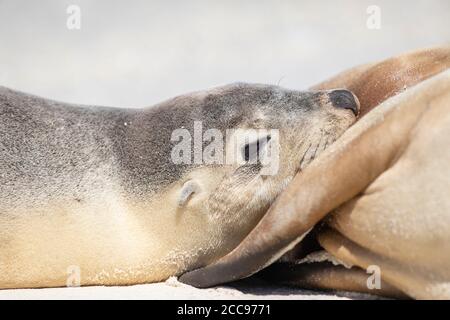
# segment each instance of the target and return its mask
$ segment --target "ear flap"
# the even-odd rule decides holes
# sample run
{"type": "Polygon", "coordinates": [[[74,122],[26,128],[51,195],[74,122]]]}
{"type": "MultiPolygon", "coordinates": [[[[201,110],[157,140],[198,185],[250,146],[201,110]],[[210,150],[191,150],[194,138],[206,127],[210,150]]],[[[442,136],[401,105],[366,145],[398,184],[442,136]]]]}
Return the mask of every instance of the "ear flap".
{"type": "Polygon", "coordinates": [[[178,205],[179,207],[183,207],[189,200],[194,193],[199,192],[200,188],[200,187],[197,182],[193,180],[188,180],[190,181],[185,182],[182,187],[179,194],[178,199],[178,205]]]}
{"type": "Polygon", "coordinates": [[[248,236],[230,253],[211,265],[187,273],[180,277],[180,281],[198,287],[207,287],[248,277],[275,261],[300,241],[307,232],[328,213],[364,190],[375,178],[389,167],[408,142],[409,133],[427,108],[428,92],[434,92],[442,80],[450,78],[450,71],[436,76],[385,102],[352,127],[334,144],[326,150],[302,172],[298,174],[287,188],[277,199],[266,214],[248,236]]]}

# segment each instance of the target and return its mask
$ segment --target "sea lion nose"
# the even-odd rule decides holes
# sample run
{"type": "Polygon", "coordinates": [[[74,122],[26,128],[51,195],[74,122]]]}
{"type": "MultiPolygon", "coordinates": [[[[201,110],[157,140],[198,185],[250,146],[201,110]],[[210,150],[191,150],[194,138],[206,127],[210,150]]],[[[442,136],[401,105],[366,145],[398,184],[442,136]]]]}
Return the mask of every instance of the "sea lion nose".
{"type": "Polygon", "coordinates": [[[342,89],[338,89],[336,90],[330,91],[328,94],[330,102],[332,103],[334,107],[339,108],[346,109],[350,109],[354,114],[356,117],[359,113],[360,109],[360,104],[357,97],[351,91],[342,89]]]}

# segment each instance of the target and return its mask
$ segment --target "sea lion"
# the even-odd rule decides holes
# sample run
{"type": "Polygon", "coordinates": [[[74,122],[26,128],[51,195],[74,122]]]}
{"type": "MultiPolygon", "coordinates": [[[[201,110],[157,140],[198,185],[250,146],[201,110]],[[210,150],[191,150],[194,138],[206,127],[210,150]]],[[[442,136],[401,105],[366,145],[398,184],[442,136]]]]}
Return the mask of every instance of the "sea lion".
{"type": "Polygon", "coordinates": [[[345,289],[399,297],[428,298],[450,298],[449,278],[450,262],[449,252],[450,205],[448,198],[450,169],[448,165],[450,156],[448,148],[441,147],[449,144],[449,120],[448,115],[450,84],[449,71],[443,71],[450,67],[450,47],[439,48],[412,53],[380,63],[358,67],[314,88],[325,88],[329,85],[350,88],[359,94],[362,112],[365,116],[307,168],[297,176],[255,228],[238,247],[215,263],[204,268],[183,275],[179,280],[196,286],[203,287],[247,277],[274,262],[298,242],[298,235],[308,231],[330,212],[335,213],[324,220],[327,227],[317,231],[318,240],[334,260],[354,267],[350,269],[336,267],[329,263],[296,267],[292,265],[277,265],[268,272],[271,278],[281,282],[325,289],[345,289]],[[362,275],[371,264],[380,267],[383,284],[381,290],[368,290],[362,275]],[[370,87],[384,87],[370,95],[370,87]],[[288,270],[294,270],[295,275],[285,275],[288,270]]]}
{"type": "MultiPolygon", "coordinates": [[[[180,96],[149,108],[129,109],[73,105],[49,100],[0,87],[0,288],[51,287],[67,285],[69,276],[79,277],[73,282],[83,285],[126,285],[159,281],[211,263],[231,250],[250,232],[273,201],[300,169],[304,169],[319,153],[335,140],[355,121],[360,108],[354,95],[346,90],[308,91],[301,92],[273,86],[240,83],[180,96]],[[224,136],[227,129],[275,129],[279,137],[279,168],[274,174],[262,175],[260,158],[254,163],[252,148],[260,152],[276,146],[274,137],[265,137],[265,142],[248,140],[233,146],[245,161],[239,162],[206,164],[196,157],[197,149],[207,146],[211,139],[206,133],[198,139],[194,134],[197,121],[206,129],[216,130],[224,136]],[[191,147],[190,134],[194,135],[194,150],[187,154],[186,162],[179,163],[173,160],[174,149],[185,133],[191,147]]],[[[221,141],[226,151],[231,147],[225,138],[221,141]]]]}

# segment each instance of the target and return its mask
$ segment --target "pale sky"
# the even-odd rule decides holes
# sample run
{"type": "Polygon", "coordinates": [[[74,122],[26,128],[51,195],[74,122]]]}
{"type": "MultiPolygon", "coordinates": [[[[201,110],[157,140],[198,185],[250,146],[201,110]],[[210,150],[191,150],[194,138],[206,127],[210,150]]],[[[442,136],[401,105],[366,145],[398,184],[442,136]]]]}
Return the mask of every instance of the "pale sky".
{"type": "Polygon", "coordinates": [[[0,0],[0,85],[58,100],[77,103],[119,106],[148,106],[179,94],[238,81],[278,84],[295,89],[304,89],[348,67],[397,54],[406,51],[450,42],[450,0],[398,1],[379,0],[331,1],[218,1],[70,0],[0,0]],[[68,30],[66,8],[73,4],[81,8],[81,30],[68,30]],[[368,29],[366,23],[368,16],[366,10],[369,5],[377,5],[381,11],[381,26],[379,30],[368,29]]]}

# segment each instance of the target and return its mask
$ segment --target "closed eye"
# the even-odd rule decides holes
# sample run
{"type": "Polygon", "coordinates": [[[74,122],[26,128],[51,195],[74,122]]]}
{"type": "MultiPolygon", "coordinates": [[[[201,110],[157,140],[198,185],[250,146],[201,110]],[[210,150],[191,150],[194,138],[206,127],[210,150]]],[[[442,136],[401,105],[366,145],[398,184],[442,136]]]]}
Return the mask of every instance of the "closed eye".
{"type": "Polygon", "coordinates": [[[261,152],[270,140],[271,138],[269,134],[268,136],[267,136],[256,141],[251,143],[245,144],[245,145],[242,150],[242,154],[245,161],[245,162],[256,163],[259,156],[260,157],[261,156],[261,152]]]}

